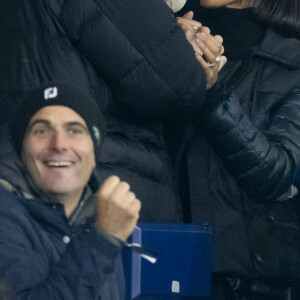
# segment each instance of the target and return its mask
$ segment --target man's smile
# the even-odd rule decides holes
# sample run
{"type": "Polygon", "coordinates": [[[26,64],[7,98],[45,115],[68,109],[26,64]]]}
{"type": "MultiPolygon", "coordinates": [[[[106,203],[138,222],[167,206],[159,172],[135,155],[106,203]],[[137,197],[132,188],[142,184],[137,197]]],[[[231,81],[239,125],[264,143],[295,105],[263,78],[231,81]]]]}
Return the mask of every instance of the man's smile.
{"type": "Polygon", "coordinates": [[[49,161],[45,162],[46,165],[50,167],[69,167],[74,165],[74,162],[66,161],[49,161]]]}

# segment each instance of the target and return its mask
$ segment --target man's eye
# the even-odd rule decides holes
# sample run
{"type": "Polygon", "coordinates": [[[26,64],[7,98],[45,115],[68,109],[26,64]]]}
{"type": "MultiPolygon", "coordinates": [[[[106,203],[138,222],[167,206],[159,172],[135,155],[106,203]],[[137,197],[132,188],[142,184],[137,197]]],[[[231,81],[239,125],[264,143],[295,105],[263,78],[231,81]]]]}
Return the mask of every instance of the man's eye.
{"type": "Polygon", "coordinates": [[[48,132],[48,130],[46,129],[34,129],[33,132],[34,135],[42,136],[47,134],[48,132]]]}
{"type": "Polygon", "coordinates": [[[69,133],[73,135],[77,134],[81,134],[83,131],[81,129],[75,128],[70,128],[69,131],[69,133]]]}

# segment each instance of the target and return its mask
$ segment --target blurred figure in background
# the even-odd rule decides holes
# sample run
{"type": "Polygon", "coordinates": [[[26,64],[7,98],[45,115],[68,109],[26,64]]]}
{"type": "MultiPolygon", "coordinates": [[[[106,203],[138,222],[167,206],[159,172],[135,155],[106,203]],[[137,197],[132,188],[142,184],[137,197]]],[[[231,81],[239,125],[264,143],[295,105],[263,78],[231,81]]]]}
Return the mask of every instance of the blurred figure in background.
{"type": "MultiPolygon", "coordinates": [[[[300,256],[299,214],[292,186],[300,160],[300,6],[298,0],[199,0],[188,0],[184,17],[177,20],[186,32],[201,37],[204,33],[195,33],[195,28],[201,26],[196,20],[209,27],[212,33],[223,35],[225,52],[228,62],[220,72],[217,83],[207,94],[204,112],[198,118],[199,122],[182,163],[178,165],[179,183],[183,184],[182,190],[189,193],[189,197],[184,204],[185,220],[195,223],[207,222],[213,226],[215,240],[214,247],[214,271],[213,300],[232,299],[286,300],[289,296],[291,282],[299,282],[300,256]]],[[[199,49],[207,47],[202,42],[199,49]]]]}

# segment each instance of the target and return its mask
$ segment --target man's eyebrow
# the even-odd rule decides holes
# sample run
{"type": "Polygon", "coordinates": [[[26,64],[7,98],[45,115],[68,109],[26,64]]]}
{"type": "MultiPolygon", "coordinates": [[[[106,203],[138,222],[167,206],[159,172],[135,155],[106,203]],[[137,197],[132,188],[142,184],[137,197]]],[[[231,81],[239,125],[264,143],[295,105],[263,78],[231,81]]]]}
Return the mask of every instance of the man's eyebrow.
{"type": "Polygon", "coordinates": [[[87,126],[84,124],[80,122],[75,121],[73,122],[66,122],[64,125],[66,128],[74,126],[78,126],[81,127],[81,128],[84,132],[89,134],[90,132],[87,126]]]}
{"type": "Polygon", "coordinates": [[[30,124],[29,125],[27,131],[30,131],[35,125],[40,123],[45,125],[50,126],[50,121],[43,119],[38,119],[34,121],[30,124]]]}
{"type": "MultiPolygon", "coordinates": [[[[37,124],[42,124],[47,126],[51,126],[51,122],[45,119],[38,119],[29,124],[29,125],[27,130],[29,131],[37,124]]],[[[87,132],[89,132],[89,131],[86,125],[80,122],[76,121],[70,121],[72,122],[67,122],[63,125],[66,127],[74,126],[78,126],[80,127],[87,132]]]]}
{"type": "Polygon", "coordinates": [[[69,122],[68,122],[64,125],[68,127],[69,126],[80,126],[80,127],[88,132],[89,131],[87,126],[84,124],[80,122],[75,121],[69,122]]]}

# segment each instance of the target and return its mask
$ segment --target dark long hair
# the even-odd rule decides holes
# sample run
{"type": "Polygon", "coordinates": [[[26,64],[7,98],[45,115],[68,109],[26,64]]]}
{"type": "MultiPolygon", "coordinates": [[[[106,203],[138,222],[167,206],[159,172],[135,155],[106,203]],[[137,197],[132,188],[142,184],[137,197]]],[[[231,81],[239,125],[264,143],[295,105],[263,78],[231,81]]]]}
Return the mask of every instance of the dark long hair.
{"type": "Polygon", "coordinates": [[[253,9],[254,13],[258,18],[260,20],[268,26],[272,28],[276,31],[287,37],[295,37],[300,39],[300,0],[253,0],[253,9]]]}

